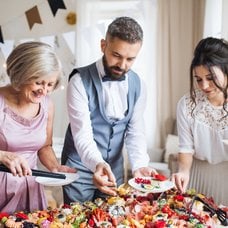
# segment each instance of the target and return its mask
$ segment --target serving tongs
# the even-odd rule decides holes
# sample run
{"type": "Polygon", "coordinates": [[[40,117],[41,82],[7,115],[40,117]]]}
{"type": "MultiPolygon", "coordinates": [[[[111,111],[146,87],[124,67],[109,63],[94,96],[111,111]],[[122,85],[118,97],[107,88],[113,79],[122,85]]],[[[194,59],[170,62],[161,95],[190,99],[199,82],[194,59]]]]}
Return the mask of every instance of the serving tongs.
{"type": "Polygon", "coordinates": [[[228,226],[227,216],[225,211],[224,211],[220,208],[216,206],[211,205],[211,204],[204,199],[199,197],[200,196],[195,195],[192,200],[192,202],[189,209],[189,215],[191,214],[193,206],[195,201],[199,201],[204,204],[205,208],[207,208],[212,214],[212,215],[216,214],[217,216],[217,217],[223,226],[228,226]]]}
{"type": "MultiPolygon", "coordinates": [[[[46,177],[50,178],[65,179],[66,179],[66,175],[65,174],[57,173],[50,172],[41,170],[31,169],[32,173],[32,176],[46,177]]],[[[0,164],[0,171],[5,172],[11,173],[10,169],[5,166],[6,165],[0,164]]]]}

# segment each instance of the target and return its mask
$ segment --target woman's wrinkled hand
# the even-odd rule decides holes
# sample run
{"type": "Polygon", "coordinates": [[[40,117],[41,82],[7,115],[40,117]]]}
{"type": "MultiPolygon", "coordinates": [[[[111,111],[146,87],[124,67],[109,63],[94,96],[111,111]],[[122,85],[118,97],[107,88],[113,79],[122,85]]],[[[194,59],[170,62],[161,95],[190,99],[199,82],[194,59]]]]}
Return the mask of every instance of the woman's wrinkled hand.
{"type": "Polygon", "coordinates": [[[7,152],[1,151],[0,154],[0,162],[10,169],[11,173],[15,176],[19,176],[19,177],[28,175],[32,175],[32,172],[28,163],[26,159],[21,156],[16,154],[16,153],[11,152],[7,152]]]}
{"type": "Polygon", "coordinates": [[[58,172],[71,173],[75,173],[78,171],[76,169],[65,165],[59,165],[58,167],[51,170],[53,172],[58,172]]]}

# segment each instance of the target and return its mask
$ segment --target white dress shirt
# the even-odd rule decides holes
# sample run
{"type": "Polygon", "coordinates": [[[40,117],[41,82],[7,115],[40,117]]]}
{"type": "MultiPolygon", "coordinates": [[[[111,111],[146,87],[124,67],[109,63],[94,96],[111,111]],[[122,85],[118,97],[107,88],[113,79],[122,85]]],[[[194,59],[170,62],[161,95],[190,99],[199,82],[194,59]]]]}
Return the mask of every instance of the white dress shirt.
{"type": "Polygon", "coordinates": [[[222,106],[214,106],[210,103],[205,95],[199,90],[196,94],[197,105],[194,111],[194,117],[192,117],[192,105],[189,93],[182,97],[178,103],[177,110],[177,123],[179,139],[179,151],[182,153],[190,153],[194,154],[194,157],[200,160],[205,160],[212,164],[217,164],[224,161],[228,161],[228,145],[222,141],[228,139],[228,117],[222,106]]]}
{"type": "MultiPolygon", "coordinates": [[[[98,163],[104,161],[100,152],[97,147],[96,143],[93,138],[92,127],[90,117],[90,112],[88,106],[88,98],[79,73],[78,73],[72,77],[68,85],[67,92],[67,100],[68,110],[74,144],[84,165],[89,169],[94,172],[98,163]]],[[[133,171],[139,168],[148,166],[149,158],[147,151],[145,134],[144,129],[144,124],[143,113],[145,109],[146,101],[146,93],[145,84],[141,81],[141,90],[140,95],[136,103],[132,117],[129,122],[126,133],[125,143],[128,153],[128,157],[133,171]]],[[[128,76],[126,73],[126,80],[120,81],[110,81],[102,82],[102,90],[106,114],[110,119],[114,119],[116,120],[124,118],[124,114],[127,110],[128,104],[127,105],[128,83],[128,76]]],[[[101,58],[96,64],[100,78],[105,75],[102,60],[101,58]]]]}

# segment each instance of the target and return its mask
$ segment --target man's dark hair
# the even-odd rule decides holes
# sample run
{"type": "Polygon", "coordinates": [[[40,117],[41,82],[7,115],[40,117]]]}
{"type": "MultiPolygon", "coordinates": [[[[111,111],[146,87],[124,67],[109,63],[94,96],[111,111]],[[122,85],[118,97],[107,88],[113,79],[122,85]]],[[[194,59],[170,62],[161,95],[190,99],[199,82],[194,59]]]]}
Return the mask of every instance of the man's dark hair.
{"type": "Polygon", "coordinates": [[[135,43],[144,41],[143,40],[143,31],[140,25],[133,19],[129,17],[120,17],[118,18],[117,18],[108,26],[107,35],[110,39],[114,39],[116,37],[122,40],[126,41],[130,43],[135,43]]]}

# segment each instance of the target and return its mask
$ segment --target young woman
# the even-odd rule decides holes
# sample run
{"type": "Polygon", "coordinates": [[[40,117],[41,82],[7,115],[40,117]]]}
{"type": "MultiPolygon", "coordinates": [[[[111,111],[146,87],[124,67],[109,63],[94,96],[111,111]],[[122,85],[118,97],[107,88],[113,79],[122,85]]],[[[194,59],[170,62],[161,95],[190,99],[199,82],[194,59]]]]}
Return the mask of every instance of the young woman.
{"type": "Polygon", "coordinates": [[[228,139],[228,118],[227,95],[228,81],[227,83],[228,67],[228,43],[224,39],[220,39],[209,37],[200,41],[195,50],[190,69],[190,79],[191,83],[190,90],[190,94],[182,97],[178,103],[177,112],[177,120],[179,140],[179,171],[171,176],[176,183],[176,185],[182,192],[189,188],[194,188],[199,192],[207,195],[213,197],[216,202],[228,205],[228,186],[227,182],[228,162],[228,145],[223,141],[228,139]]]}
{"type": "Polygon", "coordinates": [[[28,42],[21,44],[14,49],[7,59],[7,72],[10,79],[10,84],[0,88],[0,162],[9,168],[12,173],[8,173],[0,172],[0,211],[11,213],[21,210],[28,211],[39,209],[45,209],[47,205],[42,185],[35,182],[35,178],[31,174],[31,169],[36,168],[38,156],[43,165],[47,167],[50,171],[75,172],[75,170],[68,167],[59,165],[52,148],[52,133],[54,108],[48,94],[58,87],[61,75],[61,65],[59,60],[49,45],[39,42],[28,42]]]}

